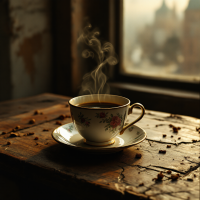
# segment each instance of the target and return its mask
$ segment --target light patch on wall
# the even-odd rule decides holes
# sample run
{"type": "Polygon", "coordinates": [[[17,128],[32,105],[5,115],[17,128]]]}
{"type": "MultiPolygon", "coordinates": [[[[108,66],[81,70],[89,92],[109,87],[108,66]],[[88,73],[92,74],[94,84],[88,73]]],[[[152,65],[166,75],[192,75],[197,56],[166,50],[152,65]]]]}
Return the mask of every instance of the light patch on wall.
{"type": "Polygon", "coordinates": [[[36,69],[34,61],[34,55],[36,55],[42,48],[42,33],[38,33],[40,34],[36,34],[31,37],[27,38],[24,38],[23,42],[21,43],[18,51],[17,52],[17,56],[21,56],[24,62],[25,69],[29,76],[30,76],[31,82],[33,85],[35,77],[36,69]]]}
{"type": "Polygon", "coordinates": [[[52,51],[50,19],[50,0],[9,0],[10,16],[12,34],[10,38],[10,46],[11,68],[12,98],[19,98],[38,94],[51,91],[51,78],[52,68],[51,55],[52,51]]]}

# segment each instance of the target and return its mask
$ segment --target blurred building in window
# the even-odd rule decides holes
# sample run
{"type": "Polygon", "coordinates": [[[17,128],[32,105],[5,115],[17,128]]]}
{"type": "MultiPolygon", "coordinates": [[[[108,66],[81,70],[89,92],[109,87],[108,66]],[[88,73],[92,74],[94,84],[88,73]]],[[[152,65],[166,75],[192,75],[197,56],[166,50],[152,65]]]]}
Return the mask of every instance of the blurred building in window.
{"type": "Polygon", "coordinates": [[[161,46],[165,44],[163,43],[167,40],[166,39],[170,37],[177,32],[177,25],[176,10],[175,3],[173,9],[168,8],[168,7],[165,2],[165,0],[163,0],[163,2],[160,8],[158,8],[155,12],[155,18],[153,27],[154,29],[154,40],[156,45],[160,47],[161,46]]]}
{"type": "Polygon", "coordinates": [[[183,50],[184,60],[183,67],[184,73],[191,74],[199,74],[200,72],[200,0],[190,0],[188,6],[185,11],[183,27],[183,41],[182,39],[183,46],[183,50]]]}

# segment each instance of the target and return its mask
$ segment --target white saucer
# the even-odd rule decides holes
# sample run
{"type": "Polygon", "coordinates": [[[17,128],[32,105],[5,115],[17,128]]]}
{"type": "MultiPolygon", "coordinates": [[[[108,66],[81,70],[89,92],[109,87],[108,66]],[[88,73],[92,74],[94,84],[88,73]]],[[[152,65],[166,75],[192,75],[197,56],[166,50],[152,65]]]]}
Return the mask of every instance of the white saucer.
{"type": "Polygon", "coordinates": [[[117,152],[137,144],[143,141],[146,137],[146,132],[141,128],[137,126],[133,125],[126,130],[122,135],[119,135],[115,137],[115,143],[111,145],[103,147],[97,147],[88,145],[84,143],[84,139],[78,132],[75,128],[73,124],[74,123],[69,123],[55,129],[52,134],[52,136],[54,140],[71,148],[87,152],[87,153],[104,154],[117,152]]]}

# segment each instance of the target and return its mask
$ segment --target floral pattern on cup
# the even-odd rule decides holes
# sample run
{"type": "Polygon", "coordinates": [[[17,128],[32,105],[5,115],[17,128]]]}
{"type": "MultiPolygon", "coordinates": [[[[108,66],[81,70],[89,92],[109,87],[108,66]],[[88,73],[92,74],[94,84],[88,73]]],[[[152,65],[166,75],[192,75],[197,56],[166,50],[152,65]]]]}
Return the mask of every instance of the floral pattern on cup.
{"type": "Polygon", "coordinates": [[[87,116],[86,118],[80,111],[80,115],[79,113],[78,117],[81,123],[82,124],[87,127],[91,126],[90,125],[90,122],[91,118],[90,120],[87,116]]]}
{"type": "MultiPolygon", "coordinates": [[[[107,113],[103,112],[99,113],[96,113],[96,117],[95,115],[96,118],[101,118],[102,119],[107,117],[108,113],[107,111],[107,113]]],[[[101,120],[100,123],[102,122],[101,120]]]]}
{"type": "Polygon", "coordinates": [[[101,119],[102,120],[98,123],[106,123],[105,130],[105,131],[109,130],[111,132],[115,132],[117,130],[121,130],[122,128],[122,126],[123,122],[122,124],[123,119],[122,114],[121,116],[118,112],[116,115],[110,114],[110,116],[108,116],[108,113],[102,112],[100,113],[96,113],[96,117],[101,119]]]}

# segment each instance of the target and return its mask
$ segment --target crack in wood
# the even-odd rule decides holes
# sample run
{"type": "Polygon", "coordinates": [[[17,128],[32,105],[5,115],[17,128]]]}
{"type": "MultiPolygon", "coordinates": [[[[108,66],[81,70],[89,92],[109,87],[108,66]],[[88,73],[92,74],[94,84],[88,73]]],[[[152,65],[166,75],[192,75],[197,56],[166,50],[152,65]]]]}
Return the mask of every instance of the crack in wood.
{"type": "Polygon", "coordinates": [[[175,169],[165,167],[152,165],[150,166],[160,168],[162,169],[169,170],[182,174],[186,174],[183,172],[179,171],[175,169]]]}
{"type": "MultiPolygon", "coordinates": [[[[149,168],[150,166],[154,167],[154,166],[151,165],[148,165],[149,166],[131,165],[123,162],[120,162],[127,165],[127,166],[131,166],[131,167],[138,167],[138,168],[147,169],[147,170],[152,170],[152,171],[160,172],[161,170],[156,170],[157,169],[149,168]]],[[[169,169],[169,170],[174,171],[179,173],[179,171],[172,169],[169,168],[167,170],[169,169]]],[[[182,173],[181,171],[180,173],[182,173]]],[[[156,167],[156,166],[155,167],[156,167]]],[[[159,167],[158,167],[159,168],[159,167]]],[[[161,168],[161,167],[160,168],[161,168]]]]}
{"type": "MultiPolygon", "coordinates": [[[[164,144],[170,144],[178,146],[181,144],[192,144],[200,142],[200,140],[197,141],[185,142],[176,143],[172,142],[166,142],[154,140],[147,138],[145,139],[149,142],[150,141],[164,144]]],[[[150,144],[150,146],[151,146],[151,145],[150,144]]]]}
{"type": "Polygon", "coordinates": [[[187,157],[185,157],[186,160],[192,163],[198,164],[200,163],[192,161],[188,159],[187,158],[187,157]]]}
{"type": "Polygon", "coordinates": [[[118,181],[119,183],[124,182],[125,176],[123,173],[125,169],[123,167],[119,166],[121,169],[122,167],[122,170],[119,176],[118,177],[118,181]]]}
{"type": "Polygon", "coordinates": [[[199,166],[200,168],[200,162],[198,165],[190,167],[190,169],[185,173],[184,177],[188,175],[192,172],[195,171],[199,166]]]}
{"type": "Polygon", "coordinates": [[[169,142],[165,142],[154,140],[147,138],[145,139],[149,142],[150,141],[164,144],[169,144],[176,145],[178,143],[169,142]]]}
{"type": "Polygon", "coordinates": [[[192,144],[200,142],[200,140],[196,141],[188,142],[183,142],[177,143],[178,145],[183,144],[192,144]]]}
{"type": "Polygon", "coordinates": [[[151,144],[149,140],[147,140],[150,146],[151,146],[151,144]]]}
{"type": "MultiPolygon", "coordinates": [[[[138,168],[143,168],[154,171],[159,172],[161,171],[159,170],[153,169],[148,167],[148,166],[146,167],[137,165],[138,168]]],[[[152,165],[148,165],[150,166],[152,165]]]]}
{"type": "Polygon", "coordinates": [[[128,166],[142,168],[149,170],[156,171],[156,172],[160,172],[162,170],[158,170],[151,168],[150,167],[150,166],[159,168],[167,170],[171,170],[171,171],[179,173],[185,176],[182,177],[184,177],[190,173],[191,172],[196,170],[200,165],[199,163],[197,166],[191,167],[188,171],[184,172],[179,171],[174,169],[165,167],[152,165],[144,166],[136,165],[132,165],[122,162],[120,162],[127,165],[128,166]]]}
{"type": "Polygon", "coordinates": [[[177,170],[165,167],[157,166],[152,165],[152,167],[162,168],[162,169],[174,171],[176,172],[184,175],[184,177],[190,173],[190,172],[195,171],[199,166],[200,168],[200,162],[199,164],[195,166],[191,166],[189,170],[184,172],[181,172],[177,170]]]}

